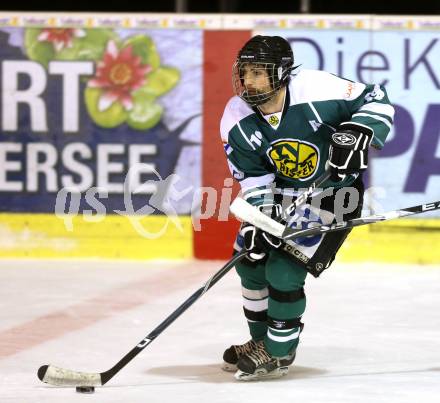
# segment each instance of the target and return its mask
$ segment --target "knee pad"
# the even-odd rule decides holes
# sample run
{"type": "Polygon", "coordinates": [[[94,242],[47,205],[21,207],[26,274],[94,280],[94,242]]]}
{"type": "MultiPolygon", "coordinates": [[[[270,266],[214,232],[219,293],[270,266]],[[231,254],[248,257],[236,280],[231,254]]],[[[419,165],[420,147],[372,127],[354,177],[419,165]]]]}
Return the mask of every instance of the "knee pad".
{"type": "Polygon", "coordinates": [[[269,297],[274,300],[280,302],[295,302],[305,298],[304,288],[302,287],[299,289],[291,291],[283,291],[276,289],[270,285],[268,287],[269,293],[269,297]]]}

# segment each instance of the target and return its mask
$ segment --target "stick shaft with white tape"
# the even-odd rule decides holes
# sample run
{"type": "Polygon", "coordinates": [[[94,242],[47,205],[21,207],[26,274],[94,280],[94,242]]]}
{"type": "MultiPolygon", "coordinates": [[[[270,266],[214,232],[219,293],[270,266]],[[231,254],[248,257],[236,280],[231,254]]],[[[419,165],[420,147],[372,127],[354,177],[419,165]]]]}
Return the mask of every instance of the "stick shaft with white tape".
{"type": "MultiPolygon", "coordinates": [[[[257,210],[261,214],[253,214],[256,208],[241,198],[236,198],[230,206],[230,210],[235,216],[243,221],[248,222],[258,228],[264,229],[264,231],[281,238],[285,227],[278,221],[274,220],[257,210]],[[249,217],[254,221],[252,222],[242,217],[249,217]]],[[[311,197],[314,191],[320,187],[324,182],[330,178],[330,171],[325,171],[322,175],[294,200],[294,201],[282,214],[281,219],[288,217],[294,212],[297,207],[305,203],[309,197],[311,197]]]]}

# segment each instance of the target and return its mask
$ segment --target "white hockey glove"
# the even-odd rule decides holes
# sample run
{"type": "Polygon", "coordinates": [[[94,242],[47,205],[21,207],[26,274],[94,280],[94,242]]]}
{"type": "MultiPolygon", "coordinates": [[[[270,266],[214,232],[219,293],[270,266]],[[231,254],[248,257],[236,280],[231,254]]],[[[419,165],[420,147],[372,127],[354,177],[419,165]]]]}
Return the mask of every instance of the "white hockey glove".
{"type": "Polygon", "coordinates": [[[331,174],[331,179],[336,182],[345,179],[347,174],[358,173],[367,169],[368,165],[368,150],[373,137],[373,131],[366,127],[351,123],[342,125],[332,136],[329,154],[329,163],[331,174]]]}
{"type": "Polygon", "coordinates": [[[244,242],[244,248],[248,251],[247,258],[251,261],[257,261],[262,260],[271,249],[278,249],[282,245],[282,241],[278,238],[259,229],[252,225],[244,222],[240,230],[240,234],[243,238],[244,242]]]}

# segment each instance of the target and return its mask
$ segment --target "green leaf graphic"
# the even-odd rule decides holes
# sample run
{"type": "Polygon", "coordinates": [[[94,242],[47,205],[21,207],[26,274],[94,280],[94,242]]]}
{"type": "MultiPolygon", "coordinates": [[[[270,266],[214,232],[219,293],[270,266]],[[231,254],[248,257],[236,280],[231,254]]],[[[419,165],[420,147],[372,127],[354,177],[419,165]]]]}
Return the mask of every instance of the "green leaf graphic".
{"type": "Polygon", "coordinates": [[[148,94],[142,91],[137,91],[133,98],[134,105],[132,111],[130,111],[127,121],[127,124],[131,127],[137,130],[146,130],[151,128],[157,125],[162,117],[163,109],[161,105],[155,103],[155,97],[148,94]]]}
{"type": "Polygon", "coordinates": [[[147,75],[147,81],[141,89],[147,93],[157,97],[162,95],[172,89],[178,82],[180,78],[180,73],[177,69],[170,67],[160,67],[147,75]]]}
{"type": "Polygon", "coordinates": [[[151,38],[143,35],[137,35],[129,38],[123,43],[122,47],[132,46],[134,55],[141,57],[142,64],[149,64],[154,70],[160,66],[160,57],[158,53],[155,45],[151,38]]]}
{"type": "Polygon", "coordinates": [[[24,42],[26,53],[29,59],[33,60],[40,63],[47,68],[49,61],[54,58],[55,52],[52,44],[48,42],[42,42],[38,41],[38,37],[42,30],[35,28],[27,28],[25,32],[24,42]]]}
{"type": "Polygon", "coordinates": [[[84,37],[78,38],[73,38],[72,43],[72,47],[68,48],[64,48],[59,52],[55,54],[55,58],[61,60],[98,60],[102,59],[104,53],[109,40],[114,40],[118,46],[120,41],[116,34],[113,31],[105,29],[89,29],[85,30],[86,34],[84,37]]]}
{"type": "Polygon", "coordinates": [[[128,114],[120,102],[114,102],[110,107],[103,111],[99,111],[98,107],[98,103],[100,98],[102,94],[102,90],[98,88],[86,88],[84,94],[85,103],[90,116],[95,123],[100,126],[107,128],[112,128],[124,123],[127,119],[128,114]]]}

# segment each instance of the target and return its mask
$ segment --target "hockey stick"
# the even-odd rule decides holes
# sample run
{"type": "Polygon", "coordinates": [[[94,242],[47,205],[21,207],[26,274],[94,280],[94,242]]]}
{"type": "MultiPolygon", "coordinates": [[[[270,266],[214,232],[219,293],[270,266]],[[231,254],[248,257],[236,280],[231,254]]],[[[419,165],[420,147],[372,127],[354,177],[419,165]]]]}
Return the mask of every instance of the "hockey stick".
{"type": "Polygon", "coordinates": [[[195,292],[161,323],[143,339],[117,363],[113,367],[106,371],[101,373],[91,373],[81,372],[65,369],[50,365],[44,365],[39,368],[38,373],[38,378],[43,382],[57,386],[101,386],[105,384],[112,378],[135,357],[157,337],[172,323],[196,301],[214,285],[240,260],[248,253],[244,250],[237,254],[231,259],[201,287],[195,292]]]}
{"type": "MultiPolygon", "coordinates": [[[[113,367],[106,371],[101,373],[89,373],[60,368],[52,365],[44,365],[39,368],[37,374],[39,379],[43,382],[56,386],[101,386],[105,384],[112,378],[147,346],[196,301],[224,276],[234,265],[246,255],[247,251],[243,250],[231,259],[200,288],[195,292],[170,315],[129,352],[117,363],[113,367]]],[[[290,206],[292,211],[298,206],[306,201],[316,188],[320,186],[331,175],[326,171],[305,192],[298,196],[294,203],[290,206]]]]}
{"type": "Polygon", "coordinates": [[[321,233],[333,232],[348,229],[355,227],[408,216],[423,213],[440,209],[440,201],[415,206],[391,211],[381,214],[352,219],[352,220],[338,222],[330,225],[320,225],[302,230],[295,229],[287,227],[267,216],[241,198],[236,198],[230,206],[230,211],[237,217],[281,239],[286,240],[304,236],[315,235],[321,233]]]}
{"type": "Polygon", "coordinates": [[[330,178],[331,174],[330,170],[326,170],[315,182],[310,185],[308,189],[300,194],[295,200],[283,213],[283,217],[289,217],[294,210],[300,205],[304,203],[312,194],[315,190],[321,186],[326,180],[330,178]]]}

